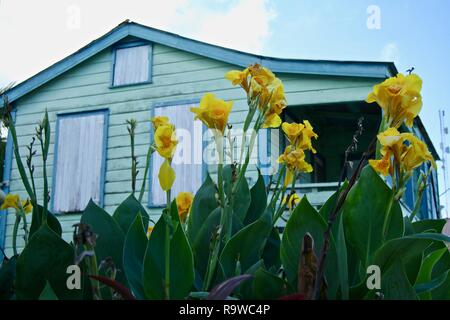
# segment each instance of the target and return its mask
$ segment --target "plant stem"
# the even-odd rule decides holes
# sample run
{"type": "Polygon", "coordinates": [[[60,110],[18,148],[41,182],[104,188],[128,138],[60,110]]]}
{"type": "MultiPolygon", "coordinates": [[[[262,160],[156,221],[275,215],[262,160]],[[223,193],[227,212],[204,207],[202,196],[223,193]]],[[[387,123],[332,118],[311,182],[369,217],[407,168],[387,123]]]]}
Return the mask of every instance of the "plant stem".
{"type": "Polygon", "coordinates": [[[218,170],[218,178],[217,176],[218,184],[218,191],[221,210],[219,227],[216,241],[213,243],[213,247],[208,264],[207,270],[205,276],[204,289],[208,290],[212,280],[217,264],[219,253],[220,248],[222,241],[227,241],[228,235],[232,236],[231,235],[231,230],[228,230],[230,225],[230,220],[232,219],[231,214],[225,210],[225,197],[223,185],[223,145],[222,141],[223,137],[219,134],[215,134],[216,145],[219,157],[218,170]],[[224,233],[224,229],[226,229],[225,232],[226,236],[223,237],[224,233]]]}
{"type": "Polygon", "coordinates": [[[143,194],[144,196],[146,182],[149,169],[149,166],[151,158],[152,155],[155,150],[153,146],[150,146],[147,153],[146,163],[143,180],[139,196],[139,202],[142,202],[143,194]]]}
{"type": "Polygon", "coordinates": [[[389,198],[387,206],[385,212],[383,226],[382,232],[383,238],[383,240],[386,240],[387,233],[388,231],[388,227],[389,227],[392,214],[391,215],[392,209],[391,211],[392,207],[395,197],[395,190],[392,190],[390,195],[389,198]]]}
{"type": "Polygon", "coordinates": [[[27,224],[26,213],[22,210],[21,209],[21,213],[23,220],[23,226],[24,234],[23,238],[25,243],[25,247],[28,243],[28,228],[27,224]]]}
{"type": "Polygon", "coordinates": [[[165,299],[168,300],[170,299],[170,227],[167,221],[171,218],[170,215],[171,199],[170,201],[171,196],[171,192],[169,189],[166,193],[167,201],[167,206],[166,210],[164,214],[168,215],[167,220],[166,218],[165,235],[165,240],[164,244],[165,252],[165,272],[164,291],[165,299]]]}
{"type": "Polygon", "coordinates": [[[12,248],[13,246],[13,255],[16,256],[17,254],[17,237],[18,229],[21,218],[20,216],[16,214],[15,219],[15,221],[13,231],[12,248]]]}
{"type": "MultiPolygon", "coordinates": [[[[295,192],[295,184],[297,177],[297,172],[295,171],[293,176],[293,180],[291,185],[291,189],[288,197],[287,198],[285,203],[284,204],[280,204],[280,206],[276,213],[275,213],[274,217],[272,221],[272,224],[274,227],[277,221],[282,215],[288,203],[289,200],[290,202],[290,198],[295,192]]],[[[285,187],[283,187],[282,198],[281,196],[281,201],[283,201],[284,195],[287,188],[285,187]]]]}

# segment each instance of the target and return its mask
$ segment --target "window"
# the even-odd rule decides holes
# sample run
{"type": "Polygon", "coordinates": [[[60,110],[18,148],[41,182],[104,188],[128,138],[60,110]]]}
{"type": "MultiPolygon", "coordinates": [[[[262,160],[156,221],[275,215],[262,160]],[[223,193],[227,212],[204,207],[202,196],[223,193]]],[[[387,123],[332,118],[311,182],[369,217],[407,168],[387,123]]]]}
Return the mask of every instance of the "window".
{"type": "Polygon", "coordinates": [[[78,212],[83,211],[90,200],[91,199],[99,205],[102,205],[102,187],[104,179],[105,146],[107,115],[107,111],[97,111],[85,113],[62,115],[58,116],[57,123],[55,150],[53,186],[53,198],[52,196],[53,211],[59,213],[78,212]]]}
{"type": "Polygon", "coordinates": [[[139,45],[115,48],[113,71],[113,86],[120,86],[133,84],[146,83],[151,80],[151,45],[148,44],[144,45],[139,45]]]}
{"type": "MultiPolygon", "coordinates": [[[[155,106],[153,112],[154,116],[168,116],[170,120],[175,126],[178,143],[172,162],[172,166],[176,174],[176,179],[172,188],[172,197],[176,197],[179,192],[190,192],[195,193],[200,187],[202,183],[203,169],[202,161],[203,149],[203,138],[202,140],[203,127],[201,121],[194,121],[194,115],[189,111],[191,107],[195,106],[193,102],[184,104],[170,105],[155,106]]],[[[159,169],[164,159],[155,152],[151,160],[150,182],[149,203],[150,206],[164,206],[166,203],[166,193],[161,189],[158,178],[159,169]]]]}

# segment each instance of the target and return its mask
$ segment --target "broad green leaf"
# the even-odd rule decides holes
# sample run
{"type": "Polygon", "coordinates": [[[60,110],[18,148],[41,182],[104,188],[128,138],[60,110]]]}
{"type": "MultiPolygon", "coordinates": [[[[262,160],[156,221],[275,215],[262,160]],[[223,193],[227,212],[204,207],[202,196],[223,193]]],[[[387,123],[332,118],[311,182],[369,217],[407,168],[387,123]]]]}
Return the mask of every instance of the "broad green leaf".
{"type": "Polygon", "coordinates": [[[215,196],[217,192],[216,186],[208,174],[204,182],[195,195],[190,211],[188,219],[188,237],[191,242],[194,241],[207,218],[218,206],[217,200],[215,196]]]}
{"type": "Polygon", "coordinates": [[[273,270],[275,271],[279,269],[281,265],[280,252],[281,242],[280,235],[277,228],[273,227],[271,231],[264,248],[263,255],[262,257],[265,265],[268,270],[273,270]]]}
{"type": "MultiPolygon", "coordinates": [[[[430,282],[432,278],[432,272],[435,265],[448,250],[446,247],[440,249],[433,252],[426,257],[424,259],[422,264],[416,281],[416,286],[424,283],[430,282]]],[[[431,300],[431,294],[429,291],[418,296],[422,299],[426,299],[431,300]]]]}
{"type": "Polygon", "coordinates": [[[247,225],[257,220],[264,212],[267,205],[267,194],[264,179],[258,169],[258,178],[255,184],[250,190],[251,200],[247,213],[244,220],[244,225],[247,225]]]}
{"type": "Polygon", "coordinates": [[[433,230],[438,233],[441,233],[442,230],[444,225],[445,225],[446,221],[445,219],[438,219],[434,220],[424,219],[426,220],[422,220],[416,221],[412,223],[415,233],[422,233],[426,231],[433,230]]]}
{"type": "Polygon", "coordinates": [[[253,280],[253,299],[268,300],[273,300],[278,298],[286,294],[286,285],[284,281],[279,277],[261,268],[255,272],[253,280]]]}
{"type": "Polygon", "coordinates": [[[340,287],[341,293],[341,298],[345,300],[349,299],[349,285],[348,272],[347,249],[345,239],[344,229],[343,224],[343,217],[339,215],[337,224],[338,228],[336,239],[336,247],[337,261],[339,280],[340,287]]]}
{"type": "Polygon", "coordinates": [[[239,231],[226,243],[220,256],[220,262],[226,277],[231,277],[235,275],[236,265],[239,260],[241,270],[245,270],[260,260],[262,255],[264,246],[272,228],[271,221],[271,216],[265,214],[256,221],[239,231]]]}
{"type": "Polygon", "coordinates": [[[74,264],[74,252],[72,247],[58,236],[57,234],[46,225],[42,225],[35,233],[17,260],[17,269],[15,287],[17,299],[27,299],[37,300],[44,289],[48,281],[59,299],[63,300],[80,299],[82,296],[82,290],[68,290],[66,282],[69,275],[66,272],[68,266],[74,264]]]}
{"type": "Polygon", "coordinates": [[[392,191],[369,165],[362,170],[359,180],[352,188],[347,196],[343,209],[344,224],[347,243],[354,248],[359,259],[363,261],[363,265],[367,266],[371,264],[375,251],[387,240],[403,236],[403,218],[400,206],[398,202],[394,200],[390,212],[390,222],[388,225],[386,237],[383,234],[383,227],[385,218],[388,214],[388,204],[392,191]]]}
{"type": "Polygon", "coordinates": [[[14,283],[16,276],[16,264],[18,256],[13,256],[8,260],[4,259],[0,268],[0,300],[10,300],[14,293],[14,283]]]}
{"type": "MultiPolygon", "coordinates": [[[[340,211],[332,228],[332,235],[336,242],[336,256],[337,270],[336,274],[331,274],[330,270],[326,270],[328,271],[328,275],[334,278],[338,277],[341,294],[342,299],[349,299],[349,279],[348,260],[347,247],[345,239],[345,235],[343,223],[342,211],[340,211]]],[[[319,212],[320,215],[327,223],[329,214],[336,204],[336,199],[339,193],[349,186],[347,181],[343,183],[340,189],[333,194],[325,203],[320,209],[319,212]]]]}
{"type": "Polygon", "coordinates": [[[203,281],[206,272],[211,246],[211,240],[213,233],[215,233],[220,222],[221,209],[222,208],[218,207],[207,217],[195,238],[192,242],[192,249],[194,257],[195,267],[198,274],[199,280],[203,281]]]}
{"type": "MultiPolygon", "coordinates": [[[[326,229],[327,225],[323,218],[319,214],[310,204],[305,195],[292,213],[287,222],[283,235],[281,245],[281,259],[288,282],[292,288],[297,288],[299,265],[302,249],[303,238],[306,233],[310,234],[314,241],[314,249],[316,256],[319,256],[323,241],[323,235],[326,229]]],[[[336,256],[334,239],[330,238],[330,248],[327,261],[326,271],[336,274],[336,256]]],[[[328,283],[331,287],[328,294],[334,295],[338,281],[328,283]]]]}
{"type": "Polygon", "coordinates": [[[130,226],[133,222],[138,213],[140,213],[143,221],[144,228],[147,229],[148,225],[149,218],[148,214],[145,209],[137,199],[131,194],[118,206],[113,215],[113,217],[121,228],[124,234],[127,233],[130,226]]]}
{"type": "Polygon", "coordinates": [[[381,248],[379,248],[375,254],[374,264],[378,265],[381,271],[386,270],[397,261],[400,260],[405,264],[422,255],[424,251],[429,245],[435,241],[448,241],[450,238],[441,234],[427,233],[421,233],[390,240],[385,243],[381,248]]]}
{"type": "Polygon", "coordinates": [[[59,300],[52,288],[48,280],[44,288],[39,297],[39,300],[59,300]]]}
{"type": "MultiPolygon", "coordinates": [[[[98,264],[108,257],[111,257],[117,269],[123,271],[123,257],[124,235],[122,230],[115,220],[105,211],[99,207],[91,200],[83,213],[81,219],[81,223],[89,225],[94,233],[98,236],[96,242],[95,251],[97,258],[98,264]]],[[[118,272],[116,280],[127,286],[126,278],[123,272],[118,272]]]]}
{"type": "MultiPolygon", "coordinates": [[[[250,205],[251,200],[251,196],[249,187],[246,179],[241,179],[240,183],[235,192],[232,196],[232,200],[231,200],[233,212],[234,213],[233,217],[238,219],[242,223],[243,223],[250,205]]],[[[231,196],[231,190],[233,178],[232,170],[230,165],[226,165],[223,169],[224,188],[228,198],[229,200],[231,196]]]]}
{"type": "MultiPolygon", "coordinates": [[[[150,237],[144,258],[143,273],[143,283],[145,295],[149,299],[164,299],[165,261],[165,239],[167,222],[163,215],[162,215],[156,224],[150,237]]],[[[188,241],[185,234],[179,224],[170,240],[170,299],[183,299],[187,297],[192,288],[194,281],[194,264],[192,252],[188,241]]]]}
{"type": "MultiPolygon", "coordinates": [[[[29,237],[31,238],[34,233],[40,228],[42,220],[42,217],[43,207],[39,205],[38,206],[33,208],[32,215],[32,221],[30,227],[29,237]]],[[[60,224],[57,218],[56,218],[54,214],[47,210],[47,223],[51,230],[52,229],[57,235],[61,236],[62,232],[62,229],[60,224]]]]}
{"type": "Polygon", "coordinates": [[[124,244],[123,261],[124,271],[133,294],[139,299],[145,299],[145,296],[142,281],[143,263],[148,241],[146,233],[146,229],[141,215],[137,214],[126,235],[124,244]]]}
{"type": "MultiPolygon", "coordinates": [[[[422,294],[427,293],[433,290],[438,288],[445,283],[446,280],[450,270],[448,270],[436,278],[433,279],[427,282],[416,284],[415,283],[414,288],[417,294],[422,294]]],[[[434,295],[430,298],[433,299],[444,299],[435,295],[434,295]]],[[[448,295],[450,295],[450,291],[447,291],[448,295]]]]}
{"type": "MultiPolygon", "coordinates": [[[[441,275],[446,275],[444,281],[431,291],[432,297],[435,300],[450,300],[450,272],[446,271],[441,275]]],[[[439,276],[435,278],[435,279],[439,279],[439,276]]]]}
{"type": "Polygon", "coordinates": [[[386,272],[382,272],[381,283],[381,291],[385,300],[416,300],[417,296],[414,289],[410,283],[404,269],[403,265],[400,260],[396,260],[392,266],[386,272]]]}

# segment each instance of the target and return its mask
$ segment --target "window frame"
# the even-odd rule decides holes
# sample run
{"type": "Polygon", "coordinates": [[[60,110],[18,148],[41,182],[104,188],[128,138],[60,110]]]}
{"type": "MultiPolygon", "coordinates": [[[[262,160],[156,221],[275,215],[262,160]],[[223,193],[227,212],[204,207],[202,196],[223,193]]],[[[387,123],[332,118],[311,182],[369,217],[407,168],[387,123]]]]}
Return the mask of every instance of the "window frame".
{"type": "Polygon", "coordinates": [[[54,147],[54,155],[53,159],[51,195],[49,206],[51,211],[56,215],[80,214],[80,211],[62,212],[55,212],[54,209],[55,188],[57,172],[58,149],[59,139],[59,127],[61,118],[74,117],[86,116],[98,114],[104,114],[103,134],[102,141],[103,139],[100,175],[100,179],[99,202],[97,205],[102,208],[104,207],[105,186],[107,167],[106,169],[107,155],[107,148],[110,108],[101,108],[99,109],[70,112],[61,112],[56,114],[55,138],[54,147]]]}
{"type": "Polygon", "coordinates": [[[111,61],[110,82],[109,89],[121,88],[131,86],[147,84],[151,84],[153,79],[153,72],[152,74],[153,68],[153,43],[148,41],[132,41],[123,43],[116,45],[112,47],[111,61]],[[148,74],[148,79],[144,81],[133,83],[117,85],[114,85],[115,74],[116,56],[117,50],[136,47],[140,46],[149,46],[148,58],[149,64],[148,69],[149,67],[148,74]]]}
{"type": "MultiPolygon", "coordinates": [[[[155,109],[173,106],[178,106],[190,104],[199,104],[201,99],[186,99],[184,100],[179,100],[173,101],[152,103],[150,106],[150,118],[153,118],[155,115],[155,109]]],[[[207,141],[203,141],[203,137],[207,128],[203,123],[202,126],[202,170],[201,181],[200,185],[202,185],[208,174],[207,165],[203,158],[203,153],[207,146],[207,141]]],[[[167,206],[164,204],[161,205],[157,204],[153,204],[152,199],[150,192],[148,192],[147,201],[147,207],[153,209],[157,209],[164,208],[167,206]]],[[[149,164],[148,185],[148,190],[152,190],[152,183],[153,163],[152,159],[149,164]]],[[[150,128],[150,144],[154,139],[154,133],[152,128],[150,128]]],[[[156,151],[153,155],[159,156],[156,151]]],[[[196,122],[197,120],[192,119],[196,122]]]]}

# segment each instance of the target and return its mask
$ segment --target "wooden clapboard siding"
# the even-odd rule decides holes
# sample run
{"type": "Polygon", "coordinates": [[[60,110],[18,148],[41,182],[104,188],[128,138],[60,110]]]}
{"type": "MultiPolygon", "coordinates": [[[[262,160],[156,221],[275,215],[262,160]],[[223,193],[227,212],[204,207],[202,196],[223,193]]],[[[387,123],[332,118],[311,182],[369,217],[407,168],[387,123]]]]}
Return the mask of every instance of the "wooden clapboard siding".
{"type": "MultiPolygon", "coordinates": [[[[24,162],[26,151],[25,146],[30,142],[35,126],[42,117],[44,110],[48,110],[52,132],[48,168],[48,178],[51,184],[53,173],[54,145],[57,114],[71,112],[91,111],[105,108],[109,109],[109,120],[106,161],[106,170],[104,193],[104,207],[110,214],[131,190],[130,180],[129,137],[124,123],[126,119],[135,118],[138,122],[136,133],[136,154],[139,160],[138,168],[140,172],[137,182],[139,189],[142,181],[143,170],[149,139],[150,125],[148,121],[151,116],[150,106],[156,103],[200,99],[205,92],[212,92],[224,99],[231,99],[236,102],[229,120],[235,128],[242,127],[246,112],[246,101],[241,89],[230,85],[224,78],[224,73],[229,70],[239,68],[230,64],[157,44],[154,44],[153,52],[152,83],[133,86],[110,88],[111,58],[112,51],[109,47],[33,91],[15,101],[17,112],[16,124],[21,152],[24,162]]],[[[285,84],[286,95],[290,105],[300,105],[363,100],[372,87],[380,79],[309,75],[278,74],[285,84]]],[[[59,215],[64,231],[64,239],[71,240],[72,225],[80,219],[78,214],[59,215]]],[[[11,174],[11,192],[27,197],[20,179],[14,159],[11,174]]],[[[38,199],[42,202],[42,187],[43,183],[41,159],[38,155],[35,160],[35,178],[39,194],[38,199]]],[[[11,212],[7,218],[6,251],[11,255],[11,240],[14,218],[11,212]]],[[[251,165],[248,175],[254,183],[256,179],[255,165],[251,165]]],[[[152,219],[157,220],[160,209],[149,209],[152,219]]],[[[216,172],[215,166],[208,166],[214,179],[216,172]]],[[[257,164],[256,150],[251,161],[257,164]]],[[[148,189],[144,196],[144,204],[148,201],[148,189]]],[[[272,143],[272,148],[276,147],[276,143],[272,143]]]]}

